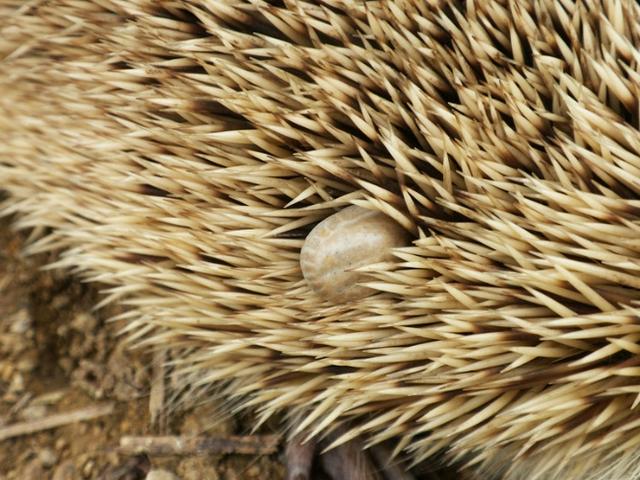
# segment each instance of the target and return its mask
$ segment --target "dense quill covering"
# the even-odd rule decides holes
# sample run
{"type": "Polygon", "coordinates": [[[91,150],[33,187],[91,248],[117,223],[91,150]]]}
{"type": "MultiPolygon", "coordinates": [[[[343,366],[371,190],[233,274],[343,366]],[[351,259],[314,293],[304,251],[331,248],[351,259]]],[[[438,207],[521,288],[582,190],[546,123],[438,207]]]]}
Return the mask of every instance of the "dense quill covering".
{"type": "Polygon", "coordinates": [[[130,339],[150,345],[185,349],[181,362],[196,388],[220,383],[243,406],[256,406],[265,418],[278,410],[307,416],[302,426],[318,434],[344,421],[375,443],[392,437],[415,461],[439,452],[515,478],[620,478],[638,468],[640,376],[640,145],[638,89],[640,84],[640,7],[632,0],[395,1],[123,0],[29,2],[5,0],[0,4],[0,183],[10,194],[3,213],[18,213],[19,225],[40,234],[32,250],[63,249],[60,265],[109,286],[108,300],[130,305],[130,339]],[[384,211],[411,232],[413,245],[396,251],[397,262],[372,265],[369,285],[380,293],[348,305],[333,305],[314,296],[303,281],[297,260],[304,236],[312,225],[350,203],[384,211]]]}

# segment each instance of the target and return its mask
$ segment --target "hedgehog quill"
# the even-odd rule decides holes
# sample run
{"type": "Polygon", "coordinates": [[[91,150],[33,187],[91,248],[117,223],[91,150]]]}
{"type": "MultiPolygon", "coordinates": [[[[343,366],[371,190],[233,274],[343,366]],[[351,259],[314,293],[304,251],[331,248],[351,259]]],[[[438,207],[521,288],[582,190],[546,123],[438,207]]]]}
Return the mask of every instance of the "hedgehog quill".
{"type": "Polygon", "coordinates": [[[127,304],[131,342],[188,352],[179,360],[193,389],[217,385],[232,404],[257,410],[263,419],[285,412],[293,433],[320,438],[343,427],[337,443],[359,437],[367,446],[392,441],[398,454],[417,462],[436,458],[464,462],[482,478],[533,479],[640,479],[640,342],[640,104],[640,6],[631,0],[357,1],[126,0],[25,2],[5,0],[0,6],[0,184],[9,194],[1,213],[16,215],[18,227],[35,230],[31,251],[61,250],[57,265],[108,287],[106,301],[127,304]],[[406,231],[407,244],[395,245],[387,259],[359,267],[357,281],[370,294],[343,304],[318,296],[304,280],[299,263],[304,240],[315,224],[352,205],[380,213],[406,231]]]}

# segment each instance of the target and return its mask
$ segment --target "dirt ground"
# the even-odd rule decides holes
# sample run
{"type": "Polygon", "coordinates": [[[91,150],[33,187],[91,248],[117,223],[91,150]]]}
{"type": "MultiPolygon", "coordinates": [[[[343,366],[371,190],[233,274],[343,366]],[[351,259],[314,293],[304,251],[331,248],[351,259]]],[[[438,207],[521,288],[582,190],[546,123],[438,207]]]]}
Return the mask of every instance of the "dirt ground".
{"type": "MultiPolygon", "coordinates": [[[[150,385],[154,375],[151,358],[141,352],[133,352],[123,347],[117,334],[123,325],[105,320],[120,313],[115,306],[94,311],[100,297],[95,287],[84,284],[59,271],[42,269],[56,258],[52,255],[23,256],[26,235],[11,230],[8,220],[0,220],[0,480],[32,480],[41,479],[64,480],[88,479],[111,480],[278,480],[284,478],[281,446],[269,455],[249,451],[242,454],[204,454],[176,455],[137,453],[118,449],[121,439],[126,436],[205,435],[227,438],[234,435],[250,440],[251,418],[221,418],[215,405],[202,406],[152,422],[150,416],[150,385]]],[[[432,469],[428,474],[415,476],[419,480],[462,479],[459,472],[432,469]]],[[[275,426],[266,426],[259,434],[258,443],[274,436],[275,426]]],[[[324,479],[322,472],[315,472],[314,480],[324,479]]]]}
{"type": "Polygon", "coordinates": [[[282,479],[284,472],[279,453],[268,455],[228,455],[152,456],[122,452],[117,449],[122,436],[199,434],[220,435],[245,434],[249,430],[246,419],[229,419],[216,422],[211,430],[216,411],[215,406],[200,407],[157,423],[162,426],[151,427],[149,408],[149,389],[152,361],[140,352],[131,352],[121,346],[117,334],[121,325],[104,321],[119,312],[114,308],[92,311],[99,298],[95,289],[56,271],[42,271],[41,267],[54,259],[43,255],[25,258],[22,254],[26,236],[10,230],[8,221],[0,221],[0,480],[34,480],[38,479],[71,480],[81,479],[126,480],[144,479],[151,469],[165,469],[183,480],[282,479]],[[61,426],[29,434],[29,429],[40,428],[53,420],[61,421],[61,426]],[[98,416],[85,421],[71,422],[72,415],[98,416]]]}

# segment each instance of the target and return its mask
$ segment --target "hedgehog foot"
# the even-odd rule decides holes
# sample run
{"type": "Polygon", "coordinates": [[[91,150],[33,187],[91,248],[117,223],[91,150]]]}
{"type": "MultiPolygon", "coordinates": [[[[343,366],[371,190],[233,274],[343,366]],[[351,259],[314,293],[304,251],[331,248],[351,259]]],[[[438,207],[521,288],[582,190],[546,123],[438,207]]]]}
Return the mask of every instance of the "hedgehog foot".
{"type": "Polygon", "coordinates": [[[333,439],[328,439],[318,443],[311,441],[303,442],[303,436],[298,436],[288,441],[285,454],[287,471],[286,480],[312,480],[312,468],[315,463],[321,467],[323,472],[332,480],[413,480],[413,476],[386,462],[388,455],[379,447],[374,447],[369,450],[364,450],[362,443],[357,440],[353,440],[321,454],[320,453],[333,439]]]}

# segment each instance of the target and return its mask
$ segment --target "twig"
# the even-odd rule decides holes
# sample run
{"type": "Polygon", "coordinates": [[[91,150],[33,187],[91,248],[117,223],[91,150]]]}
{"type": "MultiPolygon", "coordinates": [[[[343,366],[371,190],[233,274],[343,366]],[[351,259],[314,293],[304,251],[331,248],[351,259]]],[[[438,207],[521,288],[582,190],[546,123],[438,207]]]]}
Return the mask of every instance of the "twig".
{"type": "Polygon", "coordinates": [[[164,383],[166,374],[165,375],[166,350],[158,350],[154,353],[153,360],[153,364],[151,386],[149,401],[150,422],[153,426],[157,426],[158,422],[163,420],[162,413],[164,411],[165,393],[165,387],[164,383]]]}
{"type": "Polygon", "coordinates": [[[276,453],[280,439],[278,435],[256,435],[254,436],[197,436],[193,437],[181,436],[159,436],[155,437],[145,436],[136,437],[132,436],[121,437],[119,450],[124,453],[133,454],[146,453],[152,455],[180,455],[204,453],[219,454],[250,454],[255,455],[276,453]]]}
{"type": "Polygon", "coordinates": [[[0,441],[6,440],[17,436],[26,435],[46,430],[55,428],[69,424],[89,420],[112,413],[114,406],[113,404],[102,404],[92,406],[74,411],[65,413],[54,414],[41,419],[17,423],[5,427],[0,429],[0,441]]]}
{"type": "MultiPolygon", "coordinates": [[[[12,405],[7,414],[7,421],[11,419],[26,405],[32,400],[33,396],[29,391],[23,395],[21,397],[17,402],[12,405]]],[[[3,426],[6,422],[0,422],[3,426]]]]}

